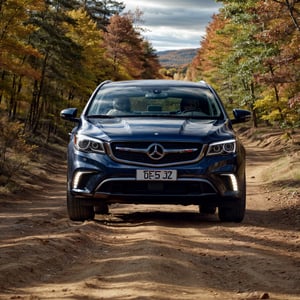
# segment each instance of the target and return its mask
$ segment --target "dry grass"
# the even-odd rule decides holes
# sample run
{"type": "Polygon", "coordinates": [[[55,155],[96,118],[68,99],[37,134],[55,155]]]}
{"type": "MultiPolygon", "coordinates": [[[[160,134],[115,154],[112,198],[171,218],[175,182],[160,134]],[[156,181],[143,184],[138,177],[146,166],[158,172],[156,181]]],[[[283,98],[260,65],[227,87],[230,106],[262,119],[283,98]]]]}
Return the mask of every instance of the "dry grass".
{"type": "Polygon", "coordinates": [[[277,160],[270,164],[270,166],[263,172],[263,176],[264,180],[268,183],[276,186],[276,187],[292,189],[300,189],[300,151],[289,155],[284,155],[277,160]]]}

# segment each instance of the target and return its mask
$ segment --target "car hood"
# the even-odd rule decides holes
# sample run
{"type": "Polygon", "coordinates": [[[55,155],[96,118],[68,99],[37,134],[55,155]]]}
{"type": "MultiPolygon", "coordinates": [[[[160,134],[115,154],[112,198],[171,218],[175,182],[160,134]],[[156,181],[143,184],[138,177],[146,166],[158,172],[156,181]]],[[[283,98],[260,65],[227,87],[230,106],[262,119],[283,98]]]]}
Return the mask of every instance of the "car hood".
{"type": "Polygon", "coordinates": [[[205,142],[212,141],[216,141],[222,139],[231,139],[234,135],[228,120],[221,120],[187,119],[171,119],[155,118],[151,119],[131,118],[114,118],[112,119],[97,119],[83,120],[80,131],[86,135],[108,141],[117,140],[140,140],[144,141],[149,140],[167,139],[178,140],[190,140],[199,141],[204,140],[205,142]]]}

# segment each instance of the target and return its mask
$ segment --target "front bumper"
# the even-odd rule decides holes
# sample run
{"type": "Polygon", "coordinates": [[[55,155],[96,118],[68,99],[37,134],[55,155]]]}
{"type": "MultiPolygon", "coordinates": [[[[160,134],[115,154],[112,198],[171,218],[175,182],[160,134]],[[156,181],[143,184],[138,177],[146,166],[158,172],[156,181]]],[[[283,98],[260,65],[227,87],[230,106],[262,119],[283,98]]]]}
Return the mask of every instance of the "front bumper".
{"type": "Polygon", "coordinates": [[[236,155],[203,158],[200,162],[188,165],[168,168],[158,168],[161,169],[177,169],[177,181],[142,181],[136,179],[136,170],[146,168],[137,166],[120,164],[113,161],[108,156],[98,155],[83,155],[79,152],[69,163],[69,177],[68,187],[73,196],[86,199],[87,203],[96,203],[101,200],[110,203],[127,203],[168,204],[180,204],[187,205],[208,202],[212,205],[218,205],[223,202],[240,198],[244,189],[244,164],[239,164],[236,155]]]}

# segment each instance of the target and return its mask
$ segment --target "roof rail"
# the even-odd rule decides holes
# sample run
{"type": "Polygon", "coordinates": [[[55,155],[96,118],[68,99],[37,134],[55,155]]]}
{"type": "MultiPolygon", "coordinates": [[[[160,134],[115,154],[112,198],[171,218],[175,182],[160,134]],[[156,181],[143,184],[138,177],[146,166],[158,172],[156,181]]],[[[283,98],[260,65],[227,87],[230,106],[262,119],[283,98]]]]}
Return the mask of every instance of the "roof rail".
{"type": "Polygon", "coordinates": [[[101,85],[108,84],[106,83],[111,83],[113,81],[111,80],[106,80],[102,82],[101,85]]]}
{"type": "Polygon", "coordinates": [[[201,83],[207,85],[206,81],[202,80],[200,80],[199,83],[201,83]]]}
{"type": "Polygon", "coordinates": [[[197,82],[209,88],[211,87],[206,81],[202,80],[201,80],[197,82]]]}

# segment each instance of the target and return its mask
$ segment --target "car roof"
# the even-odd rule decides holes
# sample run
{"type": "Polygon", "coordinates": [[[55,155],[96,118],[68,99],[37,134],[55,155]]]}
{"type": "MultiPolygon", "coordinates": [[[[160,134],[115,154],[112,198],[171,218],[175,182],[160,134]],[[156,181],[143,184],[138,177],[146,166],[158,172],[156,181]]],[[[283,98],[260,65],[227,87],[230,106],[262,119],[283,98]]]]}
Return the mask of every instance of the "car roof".
{"type": "Polygon", "coordinates": [[[120,87],[125,86],[129,87],[130,86],[148,86],[163,87],[167,86],[180,87],[195,87],[210,88],[210,87],[207,83],[203,81],[195,82],[179,80],[157,79],[145,79],[141,80],[137,80],[117,81],[107,81],[102,83],[102,86],[107,86],[105,85],[120,87]]]}

